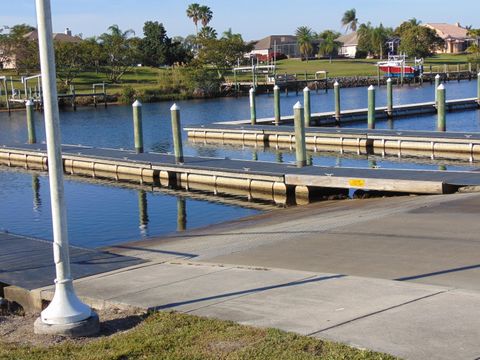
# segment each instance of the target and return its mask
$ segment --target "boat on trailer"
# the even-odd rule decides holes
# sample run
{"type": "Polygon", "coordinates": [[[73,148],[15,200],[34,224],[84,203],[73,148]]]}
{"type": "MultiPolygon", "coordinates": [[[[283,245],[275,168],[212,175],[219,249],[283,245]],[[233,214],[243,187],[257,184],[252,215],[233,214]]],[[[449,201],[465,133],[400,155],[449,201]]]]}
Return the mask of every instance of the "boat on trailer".
{"type": "Polygon", "coordinates": [[[406,55],[389,55],[388,61],[378,62],[377,65],[381,71],[385,72],[385,77],[396,77],[413,78],[421,76],[423,72],[423,59],[419,59],[415,58],[414,65],[406,65],[406,55]]]}

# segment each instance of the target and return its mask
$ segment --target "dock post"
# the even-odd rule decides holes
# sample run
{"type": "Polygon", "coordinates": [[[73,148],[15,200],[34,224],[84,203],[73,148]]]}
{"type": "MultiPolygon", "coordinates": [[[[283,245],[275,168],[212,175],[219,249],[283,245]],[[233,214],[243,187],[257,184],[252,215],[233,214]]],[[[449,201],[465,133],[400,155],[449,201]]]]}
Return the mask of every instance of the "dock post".
{"type": "Polygon", "coordinates": [[[437,88],[437,131],[440,131],[445,132],[446,130],[446,92],[445,87],[443,84],[439,84],[441,85],[437,88]]]}
{"type": "Polygon", "coordinates": [[[77,110],[76,103],[76,93],[74,85],[71,86],[72,100],[71,98],[72,103],[71,106],[72,104],[72,108],[75,112],[77,110]]]}
{"type": "Polygon", "coordinates": [[[440,78],[441,78],[439,74],[438,73],[435,77],[435,103],[437,103],[437,90],[440,84],[440,78]]]}
{"type": "Polygon", "coordinates": [[[307,85],[303,90],[304,98],[304,108],[305,106],[304,112],[304,116],[305,126],[306,128],[310,127],[311,119],[311,107],[310,94],[310,90],[307,85]]]}
{"type": "Polygon", "coordinates": [[[137,100],[132,104],[133,113],[134,135],[134,143],[135,149],[137,153],[143,153],[144,149],[143,144],[143,140],[142,117],[142,106],[141,101],[137,100]]]}
{"type": "Polygon", "coordinates": [[[256,94],[255,89],[253,86],[249,91],[250,108],[251,120],[251,125],[256,125],[256,105],[255,96],[256,94]]]}
{"type": "Polygon", "coordinates": [[[477,75],[477,102],[480,106],[480,71],[477,75]]]}
{"type": "Polygon", "coordinates": [[[171,112],[172,132],[173,136],[174,148],[175,160],[177,164],[185,162],[184,161],[183,149],[182,140],[181,130],[180,111],[180,107],[176,104],[172,104],[174,105],[170,108],[171,112]]]}
{"type": "Polygon", "coordinates": [[[389,118],[391,118],[393,114],[393,92],[392,81],[390,77],[387,80],[387,114],[389,118]]]}
{"type": "Polygon", "coordinates": [[[31,144],[35,144],[36,142],[36,135],[34,121],[34,103],[32,100],[28,100],[25,105],[26,105],[27,131],[28,129],[28,143],[31,144]]]}
{"type": "Polygon", "coordinates": [[[338,81],[335,81],[334,86],[334,90],[335,108],[335,118],[338,122],[340,119],[341,115],[340,96],[340,87],[338,81]]]}
{"type": "Polygon", "coordinates": [[[304,167],[306,164],[306,146],[305,139],[304,116],[304,109],[300,102],[298,102],[293,106],[294,116],[295,137],[296,145],[296,163],[297,167],[304,167]]]}
{"type": "Polygon", "coordinates": [[[280,87],[277,85],[275,85],[273,89],[274,91],[274,109],[275,125],[277,126],[280,124],[281,118],[280,97],[280,87]]]}
{"type": "Polygon", "coordinates": [[[368,129],[375,129],[375,88],[372,84],[368,89],[368,129]]]}

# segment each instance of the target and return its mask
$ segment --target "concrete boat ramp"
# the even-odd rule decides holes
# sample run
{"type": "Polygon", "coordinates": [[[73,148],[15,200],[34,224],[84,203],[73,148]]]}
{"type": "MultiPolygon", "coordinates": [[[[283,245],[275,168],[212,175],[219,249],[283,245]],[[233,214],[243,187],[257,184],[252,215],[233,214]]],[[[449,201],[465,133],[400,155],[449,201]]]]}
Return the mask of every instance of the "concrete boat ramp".
{"type": "MultiPolygon", "coordinates": [[[[76,292],[87,302],[97,308],[110,307],[134,307],[146,310],[172,310],[236,321],[243,324],[264,327],[274,327],[307,335],[344,342],[356,346],[390,353],[408,359],[474,359],[479,357],[480,319],[477,315],[480,304],[480,288],[478,284],[480,244],[478,238],[479,194],[454,194],[438,196],[419,196],[315,203],[304,207],[281,209],[259,216],[166,237],[121,245],[108,249],[110,253],[144,260],[140,264],[81,278],[75,281],[76,292]]],[[[35,305],[52,298],[52,287],[36,288],[29,293],[35,305]]],[[[5,287],[6,292],[19,298],[19,291],[5,287]]]]}
{"type": "MultiPolygon", "coordinates": [[[[264,200],[282,204],[295,202],[299,204],[307,203],[317,195],[331,194],[336,191],[340,193],[353,189],[424,194],[440,194],[456,192],[459,188],[480,186],[480,171],[447,171],[366,169],[360,168],[345,168],[310,166],[299,168],[292,164],[212,158],[186,157],[184,163],[176,164],[173,155],[154,153],[137,154],[131,151],[112,149],[103,149],[69,145],[64,145],[62,151],[65,172],[69,174],[131,182],[151,183],[161,186],[210,192],[216,195],[223,194],[245,197],[249,199],[264,200]]],[[[46,170],[48,167],[46,145],[21,145],[7,146],[0,146],[0,164],[42,170],[46,170]]]]}

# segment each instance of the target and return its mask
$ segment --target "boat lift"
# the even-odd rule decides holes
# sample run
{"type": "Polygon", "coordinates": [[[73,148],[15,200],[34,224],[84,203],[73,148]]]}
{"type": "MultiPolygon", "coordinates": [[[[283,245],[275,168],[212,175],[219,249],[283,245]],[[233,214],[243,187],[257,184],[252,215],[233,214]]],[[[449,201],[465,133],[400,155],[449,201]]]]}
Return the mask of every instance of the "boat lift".
{"type": "Polygon", "coordinates": [[[252,79],[253,87],[257,87],[258,83],[258,79],[257,74],[260,72],[268,75],[271,71],[275,74],[276,70],[276,66],[274,65],[251,65],[253,66],[237,67],[233,69],[234,75],[235,87],[238,89],[237,73],[240,72],[251,72],[252,74],[252,79]]]}
{"type": "Polygon", "coordinates": [[[0,76],[0,82],[2,82],[3,86],[3,87],[0,86],[0,97],[2,94],[2,88],[3,90],[5,94],[5,101],[9,114],[10,112],[10,105],[8,97],[8,91],[7,78],[4,76],[0,76]]]}

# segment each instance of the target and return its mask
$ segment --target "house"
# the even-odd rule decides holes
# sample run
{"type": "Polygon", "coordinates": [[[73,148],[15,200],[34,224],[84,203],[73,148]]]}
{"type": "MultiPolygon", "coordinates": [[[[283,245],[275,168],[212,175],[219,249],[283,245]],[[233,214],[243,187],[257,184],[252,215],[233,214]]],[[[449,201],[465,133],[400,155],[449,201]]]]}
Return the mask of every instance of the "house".
{"type": "MultiPolygon", "coordinates": [[[[4,49],[0,48],[0,69],[15,69],[17,65],[16,58],[21,55],[18,54],[19,50],[13,52],[12,49],[4,49]]],[[[83,40],[78,36],[73,36],[71,30],[67,27],[64,33],[54,33],[53,38],[55,42],[61,42],[78,43],[83,40]]],[[[38,41],[38,34],[37,29],[24,35],[24,38],[30,41],[38,41]]]]}
{"type": "Polygon", "coordinates": [[[478,44],[478,39],[473,38],[467,35],[468,29],[464,28],[458,22],[454,24],[440,23],[427,23],[422,25],[435,31],[436,31],[437,35],[442,38],[445,42],[445,47],[437,50],[437,53],[463,53],[472,43],[477,42],[478,44]]]}
{"type": "Polygon", "coordinates": [[[335,40],[342,44],[339,50],[339,56],[342,56],[350,58],[355,58],[356,56],[358,44],[358,33],[356,32],[352,32],[350,33],[339,37],[335,40]]]}
{"type": "Polygon", "coordinates": [[[271,57],[275,53],[279,53],[284,55],[290,58],[300,57],[300,53],[297,42],[297,37],[292,35],[270,35],[256,42],[252,51],[249,55],[254,56],[271,57]]]}

